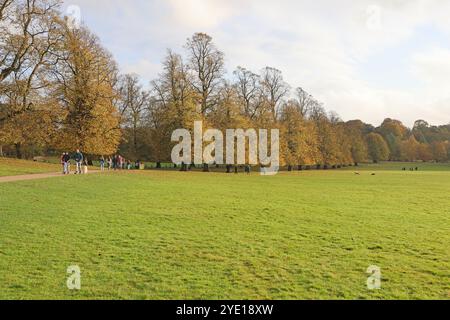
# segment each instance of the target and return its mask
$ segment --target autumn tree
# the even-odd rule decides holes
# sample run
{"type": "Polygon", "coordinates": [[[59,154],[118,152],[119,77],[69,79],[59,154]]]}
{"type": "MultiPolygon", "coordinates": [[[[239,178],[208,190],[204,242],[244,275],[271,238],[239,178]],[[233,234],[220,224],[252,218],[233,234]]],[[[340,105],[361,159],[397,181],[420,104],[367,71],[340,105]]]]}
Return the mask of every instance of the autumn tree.
{"type": "Polygon", "coordinates": [[[425,143],[421,143],[418,145],[417,152],[417,158],[425,162],[433,160],[433,154],[430,145],[425,143]]]}
{"type": "Polygon", "coordinates": [[[148,154],[151,160],[157,162],[157,168],[161,168],[162,162],[169,161],[172,147],[171,136],[173,125],[170,120],[170,115],[166,112],[167,110],[162,104],[162,102],[152,97],[148,102],[146,116],[147,114],[146,123],[146,143],[148,146],[148,154]]]}
{"type": "Polygon", "coordinates": [[[149,97],[149,93],[145,91],[140,83],[139,77],[135,74],[127,74],[120,77],[119,84],[120,106],[119,110],[120,110],[123,129],[125,130],[125,134],[124,138],[128,141],[131,141],[131,148],[127,151],[132,158],[140,158],[140,146],[142,146],[142,139],[139,137],[143,134],[142,129],[144,122],[145,112],[149,97]]]}
{"type": "Polygon", "coordinates": [[[326,111],[323,105],[304,89],[299,87],[291,94],[289,85],[285,82],[281,71],[270,67],[264,68],[258,75],[243,67],[237,67],[231,80],[225,77],[223,53],[217,48],[209,35],[198,32],[186,41],[186,58],[169,50],[162,64],[162,71],[146,90],[136,74],[119,76],[114,60],[101,45],[99,39],[84,26],[74,30],[60,12],[60,2],[56,0],[1,0],[0,8],[0,155],[4,145],[20,157],[24,148],[26,155],[46,149],[72,150],[80,148],[86,153],[107,155],[116,152],[118,144],[127,157],[157,161],[159,167],[163,161],[170,161],[171,134],[175,129],[186,128],[192,132],[194,121],[202,120],[205,128],[217,128],[223,131],[230,128],[251,128],[280,129],[282,162],[290,167],[315,164],[330,166],[368,161],[395,160],[447,161],[450,156],[450,125],[433,126],[422,120],[417,120],[411,131],[396,119],[386,119],[377,129],[358,120],[345,122],[335,113],[326,111]]]}
{"type": "Polygon", "coordinates": [[[441,162],[448,160],[448,143],[440,141],[441,142],[436,141],[431,144],[431,150],[433,155],[433,159],[436,161],[441,162]]]}
{"type": "Polygon", "coordinates": [[[269,67],[263,69],[260,79],[262,91],[263,95],[265,99],[267,110],[275,123],[277,121],[278,109],[284,98],[288,95],[289,91],[289,86],[284,80],[281,71],[277,69],[269,67]]]}
{"type": "Polygon", "coordinates": [[[57,59],[53,53],[62,41],[59,30],[58,2],[50,1],[20,1],[12,2],[5,1],[0,7],[2,14],[9,13],[3,19],[12,25],[5,29],[4,25],[0,23],[0,29],[4,29],[5,33],[0,36],[0,50],[4,55],[0,62],[0,107],[2,108],[0,118],[0,140],[6,144],[14,144],[17,157],[22,158],[22,146],[29,146],[43,147],[52,145],[52,138],[60,113],[50,93],[53,84],[49,77],[49,73],[56,63],[57,59]]]}
{"type": "Polygon", "coordinates": [[[408,161],[414,161],[418,160],[418,153],[420,145],[420,144],[412,134],[408,139],[401,142],[400,145],[400,150],[401,160],[408,161]]]}
{"type": "Polygon", "coordinates": [[[417,141],[421,143],[428,143],[428,139],[426,138],[425,133],[430,127],[430,126],[427,121],[421,120],[417,120],[415,123],[412,131],[417,141]]]}
{"type": "Polygon", "coordinates": [[[261,101],[261,96],[262,92],[260,84],[260,76],[242,67],[238,67],[234,72],[234,75],[236,80],[235,85],[238,96],[243,107],[243,112],[250,120],[254,120],[257,115],[262,104],[261,101]]]}
{"type": "Polygon", "coordinates": [[[187,40],[186,46],[189,56],[189,67],[192,73],[192,85],[199,96],[202,116],[204,115],[214,107],[217,103],[217,95],[224,71],[224,54],[219,50],[216,47],[212,40],[212,37],[204,33],[197,33],[187,40]]]}
{"type": "Polygon", "coordinates": [[[296,89],[296,99],[294,100],[298,106],[299,112],[300,112],[302,116],[306,118],[312,109],[313,107],[317,102],[312,95],[305,91],[303,88],[300,87],[296,89]]]}
{"type": "Polygon", "coordinates": [[[239,94],[235,87],[226,81],[219,92],[218,99],[218,107],[213,110],[207,118],[208,125],[212,127],[221,130],[224,134],[227,129],[234,128],[246,128],[250,126],[250,118],[246,117],[246,114],[242,113],[239,94]]]}
{"type": "Polygon", "coordinates": [[[390,160],[401,160],[402,156],[401,155],[401,141],[406,138],[406,136],[408,133],[408,128],[405,127],[402,122],[394,119],[387,118],[383,122],[380,127],[376,129],[376,132],[381,134],[387,143],[390,151],[390,160]]]}
{"type": "Polygon", "coordinates": [[[41,45],[39,39],[49,34],[52,24],[46,22],[58,15],[58,9],[60,5],[60,1],[54,0],[2,0],[0,6],[0,84],[13,73],[23,69],[25,64],[29,61],[31,52],[42,49],[35,47],[41,45]]]}
{"type": "Polygon", "coordinates": [[[367,137],[367,141],[368,147],[369,157],[376,163],[380,161],[388,160],[389,156],[389,148],[386,142],[380,134],[376,133],[370,133],[367,137]]]}
{"type": "Polygon", "coordinates": [[[318,137],[316,128],[314,123],[303,117],[302,110],[294,101],[290,100],[282,106],[280,113],[281,135],[281,154],[283,157],[284,162],[291,170],[293,165],[300,167],[304,165],[311,165],[316,163],[320,159],[318,145],[318,137]]]}
{"type": "MultiPolygon", "coordinates": [[[[253,128],[250,118],[246,116],[246,114],[242,112],[242,101],[239,95],[237,88],[228,82],[224,82],[218,94],[218,105],[209,113],[204,122],[204,129],[219,129],[225,137],[226,131],[228,129],[246,129],[253,128]]],[[[245,148],[247,159],[249,154],[249,147],[247,140],[245,148]]],[[[237,146],[235,143],[235,159],[237,156],[237,146]]],[[[205,163],[205,172],[209,166],[205,163]]],[[[224,155],[223,154],[225,160],[225,153],[224,155]]],[[[205,143],[206,146],[208,143],[205,143]]]]}
{"type": "Polygon", "coordinates": [[[362,121],[358,120],[354,120],[352,121],[348,121],[345,125],[345,134],[349,141],[351,150],[352,158],[355,164],[357,165],[360,163],[366,162],[368,159],[368,149],[367,142],[365,138],[365,132],[366,125],[362,121]]]}
{"type": "Polygon", "coordinates": [[[14,0],[4,0],[0,1],[0,21],[3,21],[6,16],[7,11],[8,9],[11,5],[13,1],[14,0]]]}
{"type": "Polygon", "coordinates": [[[158,78],[151,82],[151,90],[156,102],[158,102],[160,108],[163,108],[165,113],[167,113],[171,123],[172,128],[187,128],[192,127],[194,119],[196,116],[195,103],[199,95],[191,85],[193,80],[186,65],[184,64],[183,59],[180,55],[168,50],[167,55],[163,62],[163,71],[158,78]]]}
{"type": "Polygon", "coordinates": [[[418,120],[415,124],[413,129],[413,133],[419,142],[424,143],[430,144],[434,142],[441,141],[450,141],[450,125],[435,126],[429,125],[426,121],[422,120],[418,120]]]}
{"type": "Polygon", "coordinates": [[[338,166],[354,163],[356,163],[353,157],[353,151],[354,151],[351,139],[350,138],[347,133],[345,124],[341,119],[337,122],[332,122],[332,126],[334,127],[335,134],[338,145],[337,152],[337,162],[334,164],[338,166]]]}
{"type": "Polygon", "coordinates": [[[106,155],[115,153],[121,138],[120,117],[114,103],[117,93],[114,87],[117,72],[115,63],[108,52],[100,45],[98,38],[85,28],[73,29],[64,24],[64,41],[60,51],[61,58],[58,67],[54,69],[54,74],[59,83],[57,92],[61,105],[66,113],[66,117],[61,125],[60,140],[57,146],[63,150],[71,150],[80,149],[89,154],[101,154],[106,155]]]}
{"type": "Polygon", "coordinates": [[[310,165],[321,161],[322,157],[318,146],[318,139],[317,122],[309,121],[307,117],[315,102],[314,98],[301,88],[297,88],[295,98],[283,103],[280,113],[282,140],[281,147],[284,160],[291,171],[292,165],[296,165],[300,168],[304,165],[310,165]]]}
{"type": "Polygon", "coordinates": [[[192,86],[193,76],[189,72],[188,68],[180,55],[169,50],[163,62],[163,71],[157,78],[151,82],[151,91],[152,97],[148,106],[148,137],[153,137],[148,139],[151,159],[157,162],[157,166],[160,167],[162,161],[168,161],[170,157],[170,149],[172,145],[171,138],[171,133],[175,130],[181,128],[185,128],[192,131],[193,125],[195,120],[202,120],[204,115],[196,107],[196,103],[199,99],[199,92],[192,86]]]}
{"type": "Polygon", "coordinates": [[[309,118],[314,124],[316,128],[317,132],[317,148],[318,148],[320,157],[319,158],[317,164],[322,164],[327,166],[339,163],[340,158],[339,154],[340,142],[338,141],[338,137],[336,133],[336,126],[337,120],[334,124],[329,118],[325,110],[321,104],[316,101],[312,106],[310,112],[309,118]]]}

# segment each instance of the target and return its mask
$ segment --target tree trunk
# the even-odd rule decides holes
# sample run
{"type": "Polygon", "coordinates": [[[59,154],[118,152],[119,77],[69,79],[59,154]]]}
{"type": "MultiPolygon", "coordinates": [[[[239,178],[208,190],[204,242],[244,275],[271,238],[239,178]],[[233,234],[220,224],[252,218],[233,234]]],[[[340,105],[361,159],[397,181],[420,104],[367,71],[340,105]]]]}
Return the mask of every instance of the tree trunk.
{"type": "Polygon", "coordinates": [[[288,171],[291,172],[292,170],[292,166],[290,165],[288,165],[288,171]]]}
{"type": "Polygon", "coordinates": [[[133,132],[133,143],[134,151],[134,155],[137,156],[137,127],[138,126],[134,125],[133,132]]]}
{"type": "Polygon", "coordinates": [[[3,157],[3,147],[4,146],[0,145],[0,157],[3,157]]]}
{"type": "Polygon", "coordinates": [[[16,152],[16,156],[18,159],[22,159],[22,154],[21,145],[20,143],[16,143],[15,146],[16,152]]]}
{"type": "Polygon", "coordinates": [[[157,169],[161,169],[161,162],[156,162],[156,167],[157,169]]]}

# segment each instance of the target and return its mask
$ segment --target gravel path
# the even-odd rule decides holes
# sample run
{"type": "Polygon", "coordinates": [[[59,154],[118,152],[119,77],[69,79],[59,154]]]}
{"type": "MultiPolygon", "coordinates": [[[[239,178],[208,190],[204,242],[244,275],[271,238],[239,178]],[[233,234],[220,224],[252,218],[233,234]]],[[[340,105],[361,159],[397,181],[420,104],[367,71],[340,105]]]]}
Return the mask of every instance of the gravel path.
{"type": "MultiPolygon", "coordinates": [[[[12,182],[19,181],[33,180],[49,178],[56,177],[63,177],[65,176],[61,173],[44,173],[40,174],[30,174],[24,175],[10,176],[0,177],[0,183],[12,182]]],[[[92,170],[88,171],[88,174],[98,173],[101,171],[95,170],[92,170]]]]}

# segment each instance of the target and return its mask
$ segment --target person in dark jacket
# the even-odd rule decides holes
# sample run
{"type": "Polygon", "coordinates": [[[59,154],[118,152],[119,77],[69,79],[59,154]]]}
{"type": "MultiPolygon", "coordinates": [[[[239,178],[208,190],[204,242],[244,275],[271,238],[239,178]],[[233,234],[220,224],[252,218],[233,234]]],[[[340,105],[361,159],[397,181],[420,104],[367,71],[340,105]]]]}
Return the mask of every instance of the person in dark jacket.
{"type": "Polygon", "coordinates": [[[64,174],[70,174],[70,156],[67,152],[63,154],[63,162],[64,170],[64,174]]]}
{"type": "Polygon", "coordinates": [[[82,166],[84,158],[83,154],[77,148],[77,150],[74,156],[74,159],[76,163],[76,173],[74,174],[82,174],[82,166]]]}
{"type": "Polygon", "coordinates": [[[113,155],[112,160],[112,168],[115,170],[117,170],[117,155],[113,155]]]}

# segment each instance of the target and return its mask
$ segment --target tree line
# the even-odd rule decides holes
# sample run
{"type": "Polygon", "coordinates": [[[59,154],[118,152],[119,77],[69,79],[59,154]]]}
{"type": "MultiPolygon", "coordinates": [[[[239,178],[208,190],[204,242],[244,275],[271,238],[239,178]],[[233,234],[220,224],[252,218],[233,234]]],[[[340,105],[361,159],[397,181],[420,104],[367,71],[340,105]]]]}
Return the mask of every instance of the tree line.
{"type": "Polygon", "coordinates": [[[180,128],[193,129],[193,122],[202,120],[205,127],[223,130],[235,128],[280,129],[280,162],[289,168],[306,165],[337,166],[372,161],[448,161],[450,157],[450,125],[433,126],[422,120],[417,121],[411,130],[397,120],[387,118],[378,128],[357,120],[345,122],[334,112],[327,112],[323,105],[303,88],[292,87],[284,81],[282,71],[267,66],[257,73],[240,66],[230,74],[225,71],[224,54],[207,34],[197,33],[188,39],[181,54],[169,49],[162,63],[162,72],[146,87],[136,74],[120,74],[119,69],[111,54],[102,46],[100,41],[85,25],[75,29],[61,13],[61,2],[54,0],[0,0],[0,151],[20,157],[80,149],[91,155],[110,155],[119,152],[129,159],[153,161],[157,163],[170,162],[172,132],[180,128]]]}

